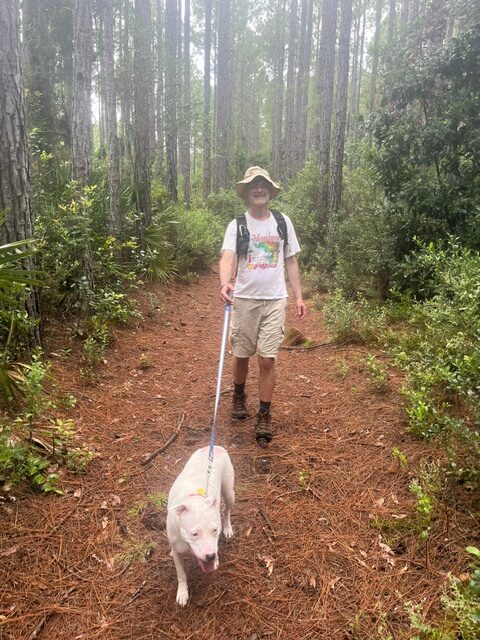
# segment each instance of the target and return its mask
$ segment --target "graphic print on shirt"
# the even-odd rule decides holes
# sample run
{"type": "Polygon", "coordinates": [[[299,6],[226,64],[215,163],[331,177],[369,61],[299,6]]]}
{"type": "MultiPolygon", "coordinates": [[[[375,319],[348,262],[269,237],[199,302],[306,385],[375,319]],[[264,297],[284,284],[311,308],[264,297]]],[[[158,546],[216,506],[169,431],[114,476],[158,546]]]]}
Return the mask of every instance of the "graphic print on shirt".
{"type": "Polygon", "coordinates": [[[278,264],[280,249],[280,237],[277,235],[268,235],[252,234],[250,238],[250,242],[248,251],[246,268],[250,270],[277,268],[278,264]]]}

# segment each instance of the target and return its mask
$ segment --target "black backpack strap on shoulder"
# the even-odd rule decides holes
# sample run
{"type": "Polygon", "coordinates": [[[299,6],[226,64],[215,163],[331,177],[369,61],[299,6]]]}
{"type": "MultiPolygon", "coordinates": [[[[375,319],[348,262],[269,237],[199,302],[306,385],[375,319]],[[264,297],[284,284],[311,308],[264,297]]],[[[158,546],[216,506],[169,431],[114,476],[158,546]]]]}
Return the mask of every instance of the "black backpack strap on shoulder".
{"type": "Polygon", "coordinates": [[[284,250],[288,243],[288,233],[287,224],[284,215],[278,211],[274,210],[270,210],[275,219],[277,223],[277,228],[279,236],[281,237],[284,243],[284,250]]]}
{"type": "Polygon", "coordinates": [[[248,228],[245,213],[236,217],[237,230],[236,243],[236,252],[238,257],[243,255],[246,259],[247,256],[250,238],[250,234],[248,228]]]}

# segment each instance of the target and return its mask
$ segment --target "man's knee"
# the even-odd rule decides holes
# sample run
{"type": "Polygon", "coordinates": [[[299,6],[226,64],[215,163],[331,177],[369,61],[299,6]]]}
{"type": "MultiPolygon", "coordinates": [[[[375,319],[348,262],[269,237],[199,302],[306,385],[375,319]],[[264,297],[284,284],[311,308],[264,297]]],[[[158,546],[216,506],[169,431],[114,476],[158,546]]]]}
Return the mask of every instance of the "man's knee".
{"type": "Polygon", "coordinates": [[[275,358],[271,357],[267,357],[259,356],[259,366],[261,371],[266,372],[273,370],[275,363],[275,358]]]}

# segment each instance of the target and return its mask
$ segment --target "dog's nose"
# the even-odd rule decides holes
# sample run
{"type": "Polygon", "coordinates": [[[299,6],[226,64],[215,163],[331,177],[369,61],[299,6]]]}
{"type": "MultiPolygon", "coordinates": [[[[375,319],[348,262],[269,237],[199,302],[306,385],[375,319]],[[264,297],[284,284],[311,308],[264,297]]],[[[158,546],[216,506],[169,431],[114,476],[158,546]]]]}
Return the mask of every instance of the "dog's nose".
{"type": "Polygon", "coordinates": [[[216,556],[216,554],[215,553],[211,553],[206,555],[206,560],[207,562],[211,562],[215,560],[216,556]]]}

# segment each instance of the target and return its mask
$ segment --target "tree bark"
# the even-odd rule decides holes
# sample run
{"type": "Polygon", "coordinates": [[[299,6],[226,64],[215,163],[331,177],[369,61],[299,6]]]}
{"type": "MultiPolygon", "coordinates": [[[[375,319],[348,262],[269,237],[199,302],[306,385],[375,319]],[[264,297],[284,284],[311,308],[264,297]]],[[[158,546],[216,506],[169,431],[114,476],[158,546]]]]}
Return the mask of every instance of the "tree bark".
{"type": "Polygon", "coordinates": [[[337,12],[337,0],[324,0],[322,11],[322,28],[320,41],[319,62],[321,66],[321,72],[318,77],[319,81],[317,86],[318,96],[322,98],[321,105],[321,126],[316,147],[319,155],[319,193],[317,214],[319,222],[322,226],[326,223],[328,202],[330,162],[330,145],[334,82],[335,48],[337,12]]]}
{"type": "Polygon", "coordinates": [[[164,13],[162,4],[162,0],[156,0],[156,59],[157,63],[156,84],[156,174],[159,179],[162,174],[164,158],[164,79],[164,31],[163,27],[164,21],[164,13]]]}
{"type": "Polygon", "coordinates": [[[272,113],[272,165],[273,175],[278,176],[281,174],[283,163],[283,126],[284,80],[285,48],[285,0],[277,0],[275,24],[275,41],[276,45],[275,54],[274,79],[273,104],[272,113]]]}
{"type": "Polygon", "coordinates": [[[311,58],[313,21],[313,0],[302,0],[301,24],[300,33],[299,53],[297,83],[297,93],[295,109],[296,113],[296,170],[300,169],[305,162],[306,156],[307,128],[309,81],[311,58]]]}
{"type": "Polygon", "coordinates": [[[165,109],[167,176],[167,188],[173,200],[177,201],[178,197],[177,186],[177,4],[176,0],[166,0],[165,21],[165,109]]]}
{"type": "Polygon", "coordinates": [[[123,7],[123,29],[119,35],[120,42],[121,78],[121,104],[122,134],[124,157],[128,162],[129,171],[134,167],[132,113],[132,87],[133,67],[131,51],[131,8],[129,0],[124,0],[123,7]]]}
{"type": "Polygon", "coordinates": [[[341,16],[339,34],[338,66],[337,79],[336,104],[335,133],[333,152],[332,171],[330,195],[330,215],[336,215],[339,210],[341,199],[344,154],[346,121],[348,94],[348,86],[350,43],[352,19],[352,0],[340,0],[341,16]]]}
{"type": "Polygon", "coordinates": [[[374,111],[376,104],[376,86],[378,69],[379,53],[379,48],[381,25],[383,6],[383,0],[377,0],[376,4],[375,23],[375,28],[373,44],[372,63],[370,93],[370,111],[374,111]]]}
{"type": "Polygon", "coordinates": [[[119,237],[121,230],[120,183],[119,149],[118,144],[116,102],[116,89],[114,55],[114,42],[113,38],[114,28],[114,19],[113,0],[103,0],[104,4],[103,22],[104,36],[103,40],[104,52],[104,78],[106,109],[106,123],[109,187],[109,212],[108,223],[110,236],[119,237]]]}
{"type": "Polygon", "coordinates": [[[231,34],[231,0],[217,0],[217,75],[216,98],[216,146],[215,191],[229,187],[230,172],[229,131],[230,127],[229,116],[231,112],[232,88],[231,79],[232,57],[231,34]]]}
{"type": "Polygon", "coordinates": [[[138,238],[142,249],[146,249],[145,240],[145,231],[151,224],[151,197],[150,193],[151,179],[150,170],[151,156],[150,152],[151,134],[151,107],[150,94],[153,80],[152,75],[152,25],[150,0],[135,0],[135,28],[134,51],[134,118],[135,140],[134,184],[135,190],[137,211],[139,216],[138,225],[138,238]]]}
{"type": "Polygon", "coordinates": [[[38,130],[40,135],[36,137],[36,143],[40,149],[50,153],[54,150],[57,140],[57,128],[55,102],[53,87],[55,80],[55,52],[49,28],[50,10],[49,6],[43,6],[36,0],[23,0],[23,28],[25,59],[25,84],[27,91],[26,105],[30,127],[38,130]]]}
{"type": "Polygon", "coordinates": [[[185,0],[184,9],[184,29],[183,68],[183,100],[182,137],[182,172],[184,180],[184,200],[186,208],[190,209],[191,187],[190,181],[191,163],[190,155],[191,137],[191,108],[190,65],[190,0],[185,0]]]}
{"type": "Polygon", "coordinates": [[[82,185],[87,184],[90,178],[92,163],[92,111],[91,107],[92,77],[92,9],[91,0],[74,0],[74,40],[73,63],[73,92],[72,115],[72,178],[82,185]]]}
{"type": "MultiPolygon", "coordinates": [[[[93,53],[92,30],[92,7],[91,0],[74,0],[74,32],[73,55],[73,89],[72,112],[72,178],[78,183],[80,195],[83,187],[87,185],[90,179],[92,166],[92,148],[93,144],[91,96],[92,90],[92,61],[93,53]]],[[[94,288],[93,265],[90,242],[90,221],[87,214],[82,218],[83,225],[82,268],[87,290],[91,292],[94,288]]],[[[85,296],[82,301],[83,312],[88,312],[88,300],[85,296]]]]}
{"type": "Polygon", "coordinates": [[[211,26],[212,20],[212,0],[205,0],[205,19],[204,42],[204,101],[203,124],[203,190],[204,198],[207,198],[211,190],[211,44],[212,30],[211,26]]]}
{"type": "MultiPolygon", "coordinates": [[[[354,99],[355,103],[354,112],[357,117],[360,113],[360,103],[362,83],[363,67],[364,48],[366,24],[367,2],[366,0],[363,5],[362,20],[362,33],[360,43],[360,57],[358,67],[358,80],[355,89],[355,95],[354,99]]],[[[358,122],[354,121],[354,137],[357,138],[358,126],[358,122]]]]}
{"type": "MultiPolygon", "coordinates": [[[[20,32],[18,0],[3,0],[0,4],[0,212],[6,216],[4,224],[0,226],[0,244],[5,244],[19,240],[26,240],[33,237],[33,217],[30,178],[30,161],[29,156],[20,47],[20,32]]],[[[32,348],[40,343],[38,296],[33,289],[26,300],[26,309],[33,326],[29,335],[30,344],[32,348]]],[[[29,271],[35,267],[33,257],[24,261],[23,267],[29,271]]]]}
{"type": "Polygon", "coordinates": [[[392,44],[394,38],[396,23],[396,0],[389,0],[389,4],[388,27],[388,32],[387,37],[388,45],[392,44]]]}
{"type": "Polygon", "coordinates": [[[352,67],[350,82],[349,102],[347,114],[347,137],[351,137],[354,128],[354,124],[356,103],[356,92],[358,72],[360,39],[360,34],[361,16],[359,12],[353,19],[353,32],[354,36],[353,40],[352,67]]]}
{"type": "Polygon", "coordinates": [[[288,46],[287,77],[286,102],[285,125],[284,164],[282,173],[286,182],[293,175],[294,169],[292,159],[295,158],[295,120],[294,105],[295,97],[295,81],[296,63],[297,41],[298,7],[298,0],[291,0],[290,9],[289,37],[288,46]]]}

